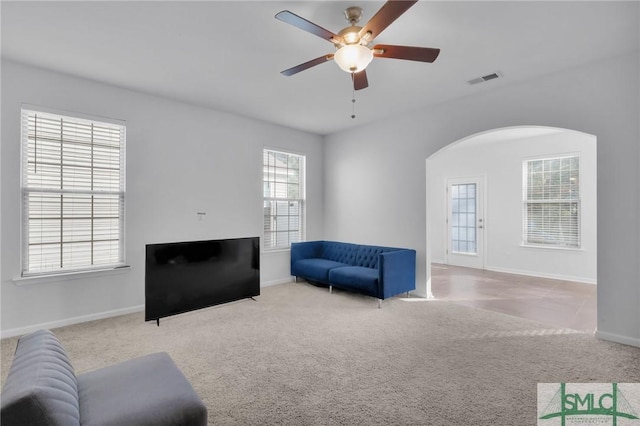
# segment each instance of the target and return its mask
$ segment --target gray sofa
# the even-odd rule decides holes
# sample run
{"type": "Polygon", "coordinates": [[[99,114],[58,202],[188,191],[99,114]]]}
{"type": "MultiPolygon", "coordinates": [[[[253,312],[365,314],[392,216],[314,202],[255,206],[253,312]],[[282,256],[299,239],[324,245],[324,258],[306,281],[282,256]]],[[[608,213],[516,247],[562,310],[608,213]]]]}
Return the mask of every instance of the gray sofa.
{"type": "Polygon", "coordinates": [[[78,425],[129,425],[155,425],[207,425],[207,410],[195,391],[167,353],[156,353],[76,376],[67,354],[57,337],[50,330],[40,330],[20,338],[1,396],[0,422],[2,426],[23,425],[37,426],[44,425],[74,426],[78,425]]]}

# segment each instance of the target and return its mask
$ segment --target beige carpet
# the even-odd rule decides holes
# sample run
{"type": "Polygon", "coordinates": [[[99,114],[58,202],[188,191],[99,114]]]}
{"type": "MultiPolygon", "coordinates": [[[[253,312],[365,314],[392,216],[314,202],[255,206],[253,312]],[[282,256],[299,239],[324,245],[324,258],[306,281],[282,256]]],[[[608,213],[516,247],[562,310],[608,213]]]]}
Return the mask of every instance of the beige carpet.
{"type": "MultiPolygon", "coordinates": [[[[246,300],[160,320],[160,327],[143,321],[143,314],[134,314],[67,327],[55,330],[71,357],[78,374],[155,351],[167,351],[190,380],[209,409],[209,424],[232,425],[530,425],[536,424],[536,383],[541,382],[640,382],[640,349],[596,340],[590,335],[570,330],[555,330],[534,322],[439,301],[392,299],[379,310],[374,299],[337,291],[333,294],[305,283],[292,283],[262,289],[262,294],[256,301],[246,300]]],[[[17,338],[2,339],[2,377],[4,381],[17,338]]]]}

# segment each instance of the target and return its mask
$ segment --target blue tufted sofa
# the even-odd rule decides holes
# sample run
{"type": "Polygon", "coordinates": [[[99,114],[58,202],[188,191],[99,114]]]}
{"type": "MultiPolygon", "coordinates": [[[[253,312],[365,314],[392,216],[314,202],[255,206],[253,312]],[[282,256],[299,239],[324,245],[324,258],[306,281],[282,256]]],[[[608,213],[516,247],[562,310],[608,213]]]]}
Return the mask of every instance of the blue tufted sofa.
{"type": "Polygon", "coordinates": [[[309,281],[329,286],[353,291],[378,298],[380,307],[382,300],[415,289],[416,250],[409,249],[375,246],[329,241],[309,241],[307,242],[293,243],[291,247],[291,275],[297,278],[303,278],[309,281]]]}

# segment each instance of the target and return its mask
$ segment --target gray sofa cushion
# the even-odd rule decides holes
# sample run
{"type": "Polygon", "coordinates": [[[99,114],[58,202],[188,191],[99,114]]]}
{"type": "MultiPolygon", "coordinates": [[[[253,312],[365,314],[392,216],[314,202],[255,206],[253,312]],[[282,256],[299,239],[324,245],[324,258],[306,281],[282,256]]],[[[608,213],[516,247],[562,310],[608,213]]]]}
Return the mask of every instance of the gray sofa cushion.
{"type": "Polygon", "coordinates": [[[19,425],[53,425],[68,426],[79,425],[80,417],[77,382],[73,368],[63,347],[55,335],[47,330],[40,330],[24,336],[19,339],[14,359],[2,391],[0,423],[4,426],[19,425]]]}
{"type": "Polygon", "coordinates": [[[80,405],[81,424],[106,426],[113,425],[147,426],[178,425],[207,425],[207,410],[190,384],[167,353],[162,352],[149,355],[87,373],[78,376],[78,389],[80,405]]]}

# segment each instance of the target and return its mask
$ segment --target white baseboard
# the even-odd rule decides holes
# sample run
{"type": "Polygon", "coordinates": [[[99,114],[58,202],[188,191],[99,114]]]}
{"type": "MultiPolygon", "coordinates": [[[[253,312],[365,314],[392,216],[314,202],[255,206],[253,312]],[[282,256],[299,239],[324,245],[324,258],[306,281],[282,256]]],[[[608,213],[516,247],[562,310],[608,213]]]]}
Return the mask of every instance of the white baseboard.
{"type": "Polygon", "coordinates": [[[611,333],[596,331],[594,336],[599,339],[613,342],[631,346],[640,347],[640,338],[635,338],[624,336],[622,336],[611,333]]]}
{"type": "Polygon", "coordinates": [[[289,283],[294,281],[294,277],[288,277],[290,278],[285,278],[274,280],[269,281],[261,282],[260,287],[265,287],[282,284],[289,283]]]}
{"type": "Polygon", "coordinates": [[[576,282],[595,285],[598,282],[594,279],[583,277],[571,276],[556,274],[551,274],[532,271],[521,270],[509,268],[495,267],[487,266],[486,270],[490,271],[513,274],[537,277],[576,282]]]}
{"type": "MultiPolygon", "coordinates": [[[[0,331],[0,338],[5,338],[24,335],[40,329],[52,329],[80,323],[107,318],[138,312],[144,311],[144,305],[140,305],[126,308],[108,311],[59,320],[10,329],[0,331]]],[[[294,278],[290,277],[281,279],[264,282],[261,283],[261,287],[265,287],[292,282],[294,278]]]]}
{"type": "MultiPolygon", "coordinates": [[[[424,299],[431,300],[435,300],[435,298],[431,292],[422,292],[415,290],[411,291],[410,292],[410,297],[424,299]]],[[[398,297],[405,297],[403,292],[400,294],[396,296],[398,297]]]]}
{"type": "Polygon", "coordinates": [[[52,329],[75,324],[101,319],[123,315],[138,312],[144,311],[144,305],[140,305],[127,308],[118,309],[99,313],[81,316],[60,320],[37,324],[5,330],[1,331],[0,338],[12,337],[27,334],[40,329],[52,329]]]}

